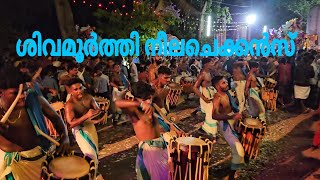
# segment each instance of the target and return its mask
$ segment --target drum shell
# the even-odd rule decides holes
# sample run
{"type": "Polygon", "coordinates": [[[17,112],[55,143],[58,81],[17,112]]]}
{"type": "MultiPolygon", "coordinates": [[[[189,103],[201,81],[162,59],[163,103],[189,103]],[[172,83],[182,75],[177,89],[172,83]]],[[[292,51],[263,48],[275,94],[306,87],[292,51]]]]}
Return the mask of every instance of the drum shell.
{"type": "Polygon", "coordinates": [[[249,157],[251,159],[255,159],[257,156],[259,152],[259,147],[263,137],[265,135],[266,129],[266,124],[265,122],[260,120],[261,124],[262,122],[262,127],[254,127],[244,124],[243,121],[240,122],[238,128],[239,139],[243,147],[245,152],[245,156],[249,157]]]}
{"type": "Polygon", "coordinates": [[[42,163],[41,178],[43,180],[63,180],[93,180],[95,176],[96,171],[95,168],[95,164],[93,160],[90,157],[86,156],[85,156],[81,153],[73,153],[73,156],[85,157],[83,158],[89,163],[90,167],[90,169],[89,174],[85,175],[85,176],[72,179],[67,179],[62,177],[58,177],[53,174],[53,175],[50,174],[54,173],[49,170],[49,165],[54,158],[54,155],[48,155],[46,161],[42,163]]]}
{"type": "MultiPolygon", "coordinates": [[[[200,165],[200,161],[201,163],[201,170],[200,179],[206,179],[206,175],[209,173],[205,171],[205,170],[204,166],[208,166],[208,162],[204,162],[204,154],[207,153],[209,157],[207,157],[207,161],[211,160],[210,159],[212,147],[211,145],[191,145],[180,144],[175,141],[173,141],[171,145],[174,150],[170,155],[173,159],[174,167],[176,175],[173,179],[180,180],[184,180],[185,178],[189,179],[190,177],[189,161],[188,157],[189,153],[189,147],[191,146],[191,179],[194,180],[199,178],[199,174],[197,176],[198,178],[195,177],[196,173],[197,163],[197,159],[200,155],[201,149],[202,146],[202,154],[199,160],[198,168],[200,165]],[[180,151],[180,162],[178,162],[179,157],[178,159],[179,154],[178,151],[180,151]],[[179,170],[181,173],[181,177],[180,179],[180,175],[179,170]],[[180,164],[181,169],[180,171],[179,166],[180,164]],[[187,176],[186,174],[187,171],[187,176]]],[[[199,169],[198,173],[200,173],[199,169]]]]}

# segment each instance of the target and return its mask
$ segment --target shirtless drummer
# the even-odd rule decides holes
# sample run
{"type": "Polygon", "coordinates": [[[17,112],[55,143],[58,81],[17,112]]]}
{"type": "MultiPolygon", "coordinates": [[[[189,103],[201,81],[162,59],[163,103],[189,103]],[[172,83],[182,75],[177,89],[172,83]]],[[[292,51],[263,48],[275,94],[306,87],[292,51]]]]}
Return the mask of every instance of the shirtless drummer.
{"type": "MultiPolygon", "coordinates": [[[[160,66],[157,73],[158,75],[158,77],[150,83],[155,92],[153,99],[154,103],[158,105],[160,107],[163,114],[167,116],[168,112],[165,107],[165,104],[166,98],[169,92],[169,89],[164,87],[169,84],[171,79],[171,71],[168,67],[164,66],[160,66]]],[[[180,135],[184,132],[180,132],[175,126],[166,124],[160,115],[158,121],[164,132],[170,132],[168,131],[173,130],[178,134],[180,135]]]]}
{"type": "MultiPolygon", "coordinates": [[[[0,180],[7,179],[13,180],[15,179],[32,180],[41,178],[41,164],[45,161],[46,157],[44,152],[48,151],[51,145],[49,141],[38,135],[32,123],[36,123],[42,131],[46,133],[47,128],[45,122],[44,115],[50,120],[61,137],[60,142],[60,146],[57,153],[65,153],[69,146],[69,138],[66,127],[62,119],[54,110],[44,98],[43,96],[39,95],[32,89],[24,89],[15,107],[5,122],[0,122],[0,180]]],[[[0,84],[0,114],[2,118],[5,115],[9,108],[13,103],[18,93],[18,88],[20,84],[23,84],[27,81],[24,81],[25,77],[15,68],[2,66],[0,70],[0,77],[2,77],[0,84]]]]}
{"type": "Polygon", "coordinates": [[[245,93],[246,77],[243,72],[242,67],[243,69],[243,65],[238,63],[235,63],[233,66],[233,80],[235,84],[236,87],[235,88],[236,93],[239,104],[239,113],[243,112],[245,107],[245,93]]]}
{"type": "Polygon", "coordinates": [[[217,121],[212,119],[212,99],[215,93],[215,89],[212,86],[212,85],[211,81],[212,77],[210,73],[214,70],[215,62],[208,58],[206,58],[202,60],[202,62],[203,68],[198,77],[197,80],[194,85],[193,89],[194,93],[200,97],[200,103],[201,111],[205,113],[205,121],[203,125],[202,126],[202,130],[211,135],[215,138],[217,137],[217,121]],[[200,87],[200,92],[199,90],[200,87]]]}
{"type": "Polygon", "coordinates": [[[214,96],[213,101],[213,111],[212,115],[213,119],[217,120],[219,126],[220,132],[224,137],[229,145],[230,145],[231,151],[232,156],[231,171],[229,175],[229,180],[234,178],[236,171],[242,169],[245,163],[244,158],[245,152],[244,154],[244,149],[238,138],[234,129],[234,125],[238,123],[236,122],[242,118],[241,114],[232,112],[232,108],[230,102],[228,94],[227,96],[228,85],[227,80],[222,76],[216,76],[212,78],[212,82],[217,92],[214,96]]]}
{"type": "Polygon", "coordinates": [[[101,113],[98,105],[94,99],[90,94],[84,94],[83,89],[82,80],[78,78],[73,78],[68,81],[66,85],[69,87],[70,91],[71,97],[66,103],[65,111],[66,115],[66,119],[78,144],[83,154],[87,155],[95,161],[96,167],[96,171],[98,167],[98,137],[96,129],[94,124],[101,122],[103,118],[96,120],[88,120],[91,118],[101,113]]]}
{"type": "Polygon", "coordinates": [[[262,101],[261,100],[259,94],[259,89],[257,86],[257,79],[256,74],[258,73],[259,69],[259,64],[255,62],[250,62],[249,64],[250,68],[250,72],[248,73],[246,83],[245,90],[245,94],[248,100],[253,100],[255,103],[257,107],[256,109],[260,110],[259,111],[258,113],[259,119],[265,122],[266,122],[265,112],[265,108],[262,101]]]}
{"type": "Polygon", "coordinates": [[[141,81],[140,81],[132,85],[133,94],[135,98],[135,101],[123,100],[117,100],[115,103],[117,107],[123,109],[129,116],[131,120],[136,136],[140,140],[138,147],[138,153],[136,161],[136,169],[138,180],[165,180],[169,179],[168,154],[165,141],[160,135],[159,125],[157,120],[153,115],[153,110],[151,105],[154,92],[151,86],[141,81]]]}

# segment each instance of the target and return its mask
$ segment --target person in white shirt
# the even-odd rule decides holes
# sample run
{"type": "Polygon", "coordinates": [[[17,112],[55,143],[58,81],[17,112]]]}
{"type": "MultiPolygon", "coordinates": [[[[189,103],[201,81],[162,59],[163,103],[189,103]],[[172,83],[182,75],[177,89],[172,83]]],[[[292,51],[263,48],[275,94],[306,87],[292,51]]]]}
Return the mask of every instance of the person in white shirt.
{"type": "Polygon", "coordinates": [[[131,57],[127,58],[129,59],[130,67],[130,74],[131,80],[130,78],[131,83],[135,83],[138,82],[138,72],[136,64],[133,62],[133,58],[131,57]]]}

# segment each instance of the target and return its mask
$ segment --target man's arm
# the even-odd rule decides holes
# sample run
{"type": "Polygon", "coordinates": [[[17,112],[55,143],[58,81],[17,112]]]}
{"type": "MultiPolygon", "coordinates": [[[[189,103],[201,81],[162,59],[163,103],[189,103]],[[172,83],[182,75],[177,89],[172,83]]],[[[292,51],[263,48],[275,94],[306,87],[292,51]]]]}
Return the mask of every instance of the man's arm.
{"type": "Polygon", "coordinates": [[[252,79],[250,74],[249,73],[247,80],[246,79],[245,90],[245,94],[247,95],[250,87],[251,81],[252,79]]]}
{"type": "Polygon", "coordinates": [[[198,78],[193,87],[193,91],[195,94],[206,102],[208,103],[211,101],[205,97],[199,90],[199,88],[201,84],[201,83],[204,79],[204,75],[201,73],[198,78]]]}
{"type": "Polygon", "coordinates": [[[149,77],[149,82],[151,82],[156,79],[155,70],[155,68],[151,68],[150,70],[149,68],[149,75],[148,73],[149,77]]]}
{"type": "Polygon", "coordinates": [[[91,117],[90,115],[94,113],[89,114],[89,112],[93,109],[91,109],[85,114],[81,117],[79,118],[75,118],[74,110],[73,109],[72,104],[67,102],[66,105],[65,109],[66,119],[70,127],[71,128],[75,127],[79,125],[83,122],[91,117]]]}
{"type": "Polygon", "coordinates": [[[23,148],[15,144],[8,140],[4,137],[1,134],[0,136],[0,149],[5,152],[19,152],[23,150],[23,148]]]}

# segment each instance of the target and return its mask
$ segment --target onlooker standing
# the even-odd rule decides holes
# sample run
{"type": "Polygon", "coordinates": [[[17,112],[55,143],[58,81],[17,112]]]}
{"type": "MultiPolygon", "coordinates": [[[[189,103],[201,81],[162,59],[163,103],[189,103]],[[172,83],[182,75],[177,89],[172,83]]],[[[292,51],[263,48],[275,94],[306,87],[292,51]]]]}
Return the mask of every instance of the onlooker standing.
{"type": "Polygon", "coordinates": [[[138,76],[138,72],[136,64],[133,62],[133,58],[131,57],[127,58],[129,59],[130,71],[130,79],[131,77],[130,81],[132,84],[137,82],[139,81],[138,76]]]}

